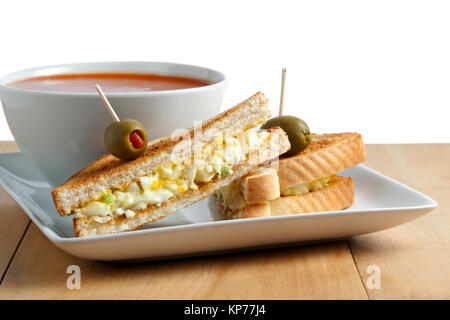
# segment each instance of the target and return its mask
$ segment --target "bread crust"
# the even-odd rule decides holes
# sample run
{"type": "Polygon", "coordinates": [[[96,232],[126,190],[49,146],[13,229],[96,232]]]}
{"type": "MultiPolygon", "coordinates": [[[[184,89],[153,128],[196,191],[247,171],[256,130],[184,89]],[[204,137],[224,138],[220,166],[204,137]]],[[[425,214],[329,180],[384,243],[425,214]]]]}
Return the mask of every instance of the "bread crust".
{"type": "Polygon", "coordinates": [[[238,210],[235,215],[233,215],[234,220],[235,219],[237,218],[242,219],[249,218],[266,217],[271,215],[271,211],[270,206],[268,202],[259,202],[261,203],[256,203],[250,204],[243,209],[242,210],[238,210]]]}
{"type": "Polygon", "coordinates": [[[280,188],[283,189],[329,176],[343,170],[354,166],[364,161],[366,156],[364,143],[360,134],[356,133],[339,133],[335,134],[312,134],[312,141],[306,149],[297,155],[287,158],[280,158],[278,173],[280,188]]]}
{"type": "MultiPolygon", "coordinates": [[[[63,184],[55,188],[51,192],[55,206],[61,216],[70,214],[73,208],[85,205],[90,201],[99,197],[109,189],[125,185],[152,171],[153,168],[166,162],[170,161],[171,152],[176,146],[180,151],[192,148],[191,142],[194,137],[194,127],[186,129],[191,139],[181,139],[175,140],[169,135],[151,142],[143,155],[132,161],[126,161],[118,159],[110,154],[104,155],[75,174],[63,184]]],[[[257,125],[270,117],[270,111],[267,99],[263,93],[259,92],[248,99],[207,121],[203,122],[201,130],[202,134],[199,140],[203,142],[208,142],[215,138],[218,131],[226,134],[230,134],[244,130],[251,126],[257,125]]]]}
{"type": "Polygon", "coordinates": [[[249,173],[242,177],[240,187],[245,200],[249,203],[255,203],[272,200],[280,197],[280,188],[279,181],[276,170],[272,168],[268,167],[269,168],[260,168],[249,173]]]}

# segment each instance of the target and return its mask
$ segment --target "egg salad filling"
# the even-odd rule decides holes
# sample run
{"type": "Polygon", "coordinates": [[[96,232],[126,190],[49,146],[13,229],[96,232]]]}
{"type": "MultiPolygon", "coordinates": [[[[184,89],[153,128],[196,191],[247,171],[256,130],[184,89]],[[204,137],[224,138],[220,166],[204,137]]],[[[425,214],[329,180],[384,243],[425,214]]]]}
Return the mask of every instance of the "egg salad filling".
{"type": "Polygon", "coordinates": [[[175,161],[167,163],[156,168],[149,174],[141,177],[127,186],[123,186],[111,189],[101,196],[83,207],[74,209],[75,217],[85,217],[100,223],[106,223],[113,219],[126,219],[134,217],[137,211],[144,209],[151,205],[161,206],[162,203],[189,190],[197,189],[199,184],[208,182],[217,177],[221,178],[233,174],[233,167],[246,159],[249,153],[257,151],[262,144],[271,137],[268,131],[249,129],[236,136],[227,135],[217,137],[213,142],[201,144],[201,152],[192,157],[191,161],[175,161]]]}
{"type": "Polygon", "coordinates": [[[299,184],[295,186],[288,188],[280,190],[281,197],[282,196],[295,196],[304,195],[310,192],[311,192],[323,189],[329,186],[336,176],[337,175],[332,175],[317,180],[305,183],[299,184]]]}
{"type": "MultiPolygon", "coordinates": [[[[229,219],[234,218],[234,212],[245,208],[249,203],[245,199],[239,185],[240,181],[234,181],[230,184],[220,189],[216,194],[218,201],[226,213],[226,218],[229,219]]],[[[336,175],[332,175],[317,180],[301,184],[288,188],[280,190],[280,196],[298,196],[329,187],[332,183],[336,175]]]]}
{"type": "Polygon", "coordinates": [[[221,188],[216,194],[218,200],[222,207],[227,209],[233,211],[245,208],[248,203],[245,199],[241,191],[239,186],[240,182],[235,180],[230,184],[226,186],[221,188]]]}

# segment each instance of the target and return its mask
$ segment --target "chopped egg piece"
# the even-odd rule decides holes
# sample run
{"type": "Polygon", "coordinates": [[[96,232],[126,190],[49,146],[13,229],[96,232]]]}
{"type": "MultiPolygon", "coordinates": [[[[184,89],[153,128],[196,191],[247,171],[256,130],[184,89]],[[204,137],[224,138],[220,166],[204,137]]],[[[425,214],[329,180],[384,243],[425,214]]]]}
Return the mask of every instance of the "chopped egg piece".
{"type": "Polygon", "coordinates": [[[95,216],[91,217],[91,219],[99,223],[105,223],[109,222],[112,218],[109,216],[102,217],[98,216],[95,216]]]}
{"type": "Polygon", "coordinates": [[[91,201],[86,207],[84,214],[89,217],[98,216],[102,217],[107,216],[110,212],[110,206],[104,203],[97,201],[91,201]]]}
{"type": "Polygon", "coordinates": [[[124,214],[126,212],[121,208],[118,208],[114,209],[113,213],[118,216],[120,216],[124,214]]]}
{"type": "Polygon", "coordinates": [[[127,189],[127,193],[139,193],[140,191],[140,189],[138,185],[136,184],[138,183],[132,183],[127,189]]]}
{"type": "Polygon", "coordinates": [[[126,218],[131,218],[135,216],[135,212],[131,210],[126,210],[125,212],[126,218]]]}

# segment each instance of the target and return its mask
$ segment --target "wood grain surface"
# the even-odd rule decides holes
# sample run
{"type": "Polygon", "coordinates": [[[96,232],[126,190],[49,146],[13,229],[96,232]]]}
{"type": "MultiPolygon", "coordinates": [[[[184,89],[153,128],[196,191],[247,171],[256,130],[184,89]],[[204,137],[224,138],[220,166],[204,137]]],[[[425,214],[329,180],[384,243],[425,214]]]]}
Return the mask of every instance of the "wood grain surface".
{"type": "Polygon", "coordinates": [[[354,298],[359,299],[367,298],[345,241],[330,244],[206,257],[133,264],[117,264],[94,262],[71,257],[51,244],[33,224],[29,230],[0,288],[0,299],[319,299],[325,297],[336,299],[354,298]],[[68,290],[66,286],[66,270],[69,265],[79,265],[81,272],[81,290],[68,290]]]}
{"type": "MultiPolygon", "coordinates": [[[[450,295],[450,200],[449,180],[450,176],[450,144],[437,145],[367,145],[367,165],[432,197],[439,203],[439,207],[426,216],[399,227],[371,234],[354,237],[346,241],[242,253],[133,264],[118,264],[94,262],[72,257],[53,245],[32,222],[27,229],[29,220],[20,208],[4,191],[0,189],[0,214],[4,222],[0,226],[0,239],[2,243],[0,255],[0,271],[4,275],[0,284],[0,299],[369,299],[448,299],[450,295]],[[81,290],[70,290],[65,286],[68,275],[65,270],[71,265],[78,265],[81,270],[81,290]],[[371,274],[366,271],[369,266],[377,266],[380,271],[380,289],[373,288],[367,283],[371,274]]],[[[7,152],[15,149],[13,143],[0,142],[0,152],[7,152]]]]}
{"type": "Polygon", "coordinates": [[[430,144],[428,145],[368,145],[367,150],[367,160],[365,164],[411,187],[428,195],[438,202],[438,207],[425,216],[404,225],[372,234],[353,237],[348,242],[362,279],[366,281],[369,275],[366,271],[368,266],[375,265],[379,267],[381,276],[381,284],[380,289],[367,289],[368,294],[371,299],[450,299],[450,144],[430,144]]]}
{"type": "MultiPolygon", "coordinates": [[[[1,218],[0,228],[0,279],[2,279],[20,243],[30,222],[30,220],[15,201],[0,187],[0,220],[1,218]]],[[[8,142],[0,141],[0,153],[15,152],[19,150],[14,142],[8,142]]]]}

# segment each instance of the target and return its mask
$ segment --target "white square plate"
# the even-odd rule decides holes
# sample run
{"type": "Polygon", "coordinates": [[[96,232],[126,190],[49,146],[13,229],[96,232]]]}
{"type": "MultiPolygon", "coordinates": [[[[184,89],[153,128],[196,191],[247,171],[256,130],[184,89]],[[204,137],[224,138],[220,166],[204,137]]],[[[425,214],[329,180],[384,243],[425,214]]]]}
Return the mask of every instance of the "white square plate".
{"type": "Polygon", "coordinates": [[[14,198],[51,242],[71,255],[87,259],[109,261],[129,261],[159,259],[234,251],[337,239],[378,231],[402,224],[426,214],[437,206],[436,202],[425,195],[362,165],[343,171],[341,175],[353,177],[355,185],[355,204],[346,210],[237,220],[224,220],[217,209],[213,198],[206,199],[190,207],[180,210],[161,220],[147,225],[136,231],[117,234],[80,238],[74,238],[71,217],[61,217],[54,207],[50,192],[51,188],[28,162],[22,153],[0,154],[0,185],[14,198]]]}

